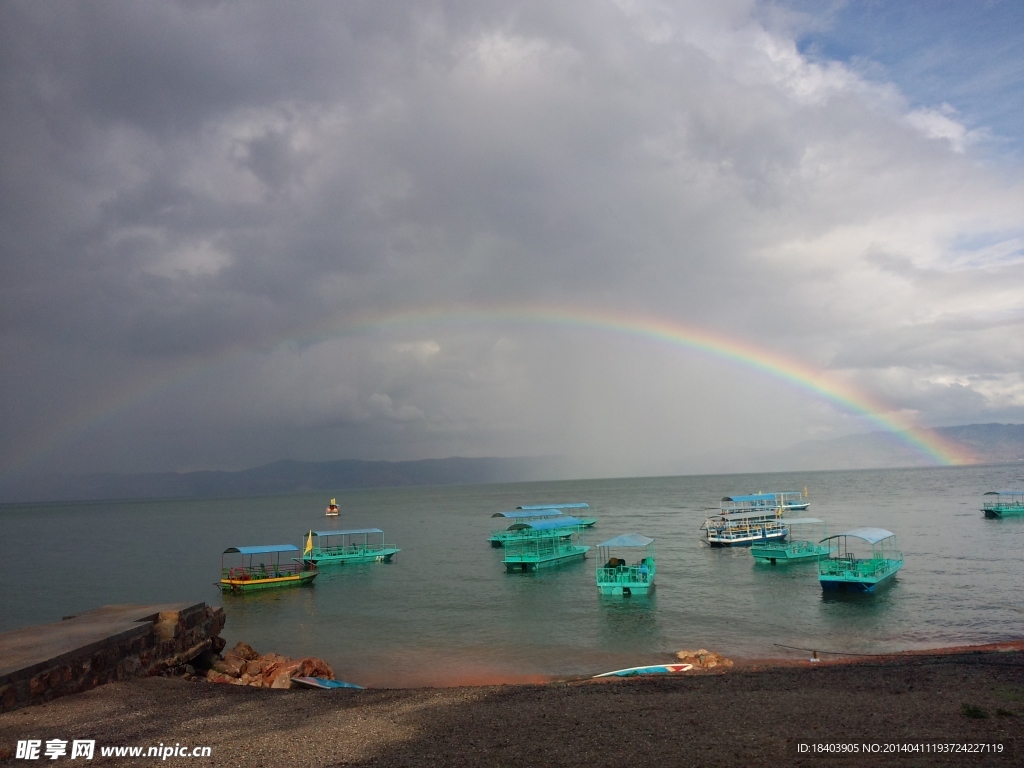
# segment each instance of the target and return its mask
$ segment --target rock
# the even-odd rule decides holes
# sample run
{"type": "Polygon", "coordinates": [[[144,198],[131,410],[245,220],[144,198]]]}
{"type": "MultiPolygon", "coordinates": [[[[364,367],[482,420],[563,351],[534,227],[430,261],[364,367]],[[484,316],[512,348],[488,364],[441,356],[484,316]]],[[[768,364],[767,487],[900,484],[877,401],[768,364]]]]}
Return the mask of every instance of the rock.
{"type": "Polygon", "coordinates": [[[253,677],[255,677],[261,674],[262,670],[259,660],[251,660],[246,663],[245,669],[245,673],[253,677]]]}
{"type": "Polygon", "coordinates": [[[253,649],[250,645],[240,640],[231,651],[227,652],[239,657],[247,661],[251,661],[260,658],[260,654],[253,649]]]}
{"type": "Polygon", "coordinates": [[[282,674],[275,678],[271,684],[270,687],[274,689],[287,689],[292,687],[291,677],[290,675],[282,674]]]}
{"type": "Polygon", "coordinates": [[[719,654],[708,651],[707,649],[702,648],[697,650],[684,650],[677,652],[676,656],[681,662],[693,664],[694,667],[700,669],[712,669],[718,667],[733,667],[733,662],[719,654]]]}
{"type": "Polygon", "coordinates": [[[193,676],[196,674],[196,670],[191,664],[187,664],[184,666],[184,670],[187,675],[193,676]]]}
{"type": "Polygon", "coordinates": [[[290,661],[288,658],[275,653],[269,653],[260,657],[258,661],[261,669],[264,673],[274,665],[276,664],[290,661]]]}
{"type": "Polygon", "coordinates": [[[291,677],[302,676],[302,670],[303,660],[288,660],[274,665],[264,673],[264,679],[272,681],[271,687],[290,687],[290,679],[291,677]],[[286,678],[289,682],[287,686],[277,684],[281,678],[286,678]]]}
{"type": "Polygon", "coordinates": [[[312,657],[301,658],[301,672],[297,676],[306,676],[323,678],[335,680],[335,676],[330,666],[324,661],[318,658],[312,657]]]}
{"type": "Polygon", "coordinates": [[[215,661],[211,668],[212,671],[234,678],[239,678],[246,663],[236,657],[227,657],[224,659],[219,659],[215,661]]]}

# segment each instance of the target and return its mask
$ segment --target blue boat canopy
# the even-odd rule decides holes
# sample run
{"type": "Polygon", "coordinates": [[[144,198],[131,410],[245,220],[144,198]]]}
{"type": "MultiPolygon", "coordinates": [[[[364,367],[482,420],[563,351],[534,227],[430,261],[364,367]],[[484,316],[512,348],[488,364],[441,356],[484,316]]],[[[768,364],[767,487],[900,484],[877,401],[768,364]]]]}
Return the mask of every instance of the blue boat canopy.
{"type": "Polygon", "coordinates": [[[501,512],[493,514],[492,518],[502,517],[505,518],[518,519],[540,517],[548,517],[562,515],[561,510],[554,508],[545,508],[534,510],[524,510],[520,509],[515,511],[507,512],[501,512]]]}
{"type": "Polygon", "coordinates": [[[567,503],[565,504],[524,505],[516,508],[519,510],[559,509],[589,509],[589,503],[567,503]]]}
{"type": "Polygon", "coordinates": [[[650,544],[653,543],[654,539],[638,534],[624,534],[604,542],[598,545],[600,547],[645,547],[650,544]]]}
{"type": "Polygon", "coordinates": [[[583,525],[583,521],[570,515],[551,519],[545,519],[529,522],[519,522],[510,526],[509,530],[524,530],[526,529],[539,531],[565,528],[583,525]]]}
{"type": "Polygon", "coordinates": [[[260,554],[278,552],[298,551],[298,547],[291,544],[284,544],[280,545],[269,545],[241,547],[232,547],[225,550],[223,554],[233,553],[237,553],[245,555],[260,554]]]}
{"type": "Polygon", "coordinates": [[[776,499],[776,494],[772,493],[761,493],[759,494],[747,495],[729,496],[723,497],[721,501],[728,502],[758,501],[775,503],[776,499]]]}
{"type": "Polygon", "coordinates": [[[384,533],[380,528],[366,528],[364,529],[332,530],[328,531],[313,531],[312,534],[318,537],[322,537],[342,535],[357,534],[384,533]]]}
{"type": "Polygon", "coordinates": [[[1024,490],[1003,490],[999,491],[993,491],[987,492],[983,495],[1002,495],[1019,496],[1024,495],[1024,490]]]}
{"type": "Polygon", "coordinates": [[[884,539],[895,536],[895,534],[885,529],[877,528],[865,527],[834,535],[829,537],[823,541],[830,539],[842,537],[854,537],[859,538],[872,544],[876,544],[884,539]]]}

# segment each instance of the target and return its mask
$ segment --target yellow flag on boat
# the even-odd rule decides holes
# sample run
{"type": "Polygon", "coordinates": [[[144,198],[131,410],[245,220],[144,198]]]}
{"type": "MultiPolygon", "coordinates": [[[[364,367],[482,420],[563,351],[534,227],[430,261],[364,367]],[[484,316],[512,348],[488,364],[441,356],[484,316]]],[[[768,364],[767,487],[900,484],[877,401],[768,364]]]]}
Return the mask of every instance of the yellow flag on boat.
{"type": "Polygon", "coordinates": [[[312,531],[310,531],[308,535],[303,554],[305,555],[311,553],[313,548],[312,543],[312,531]]]}
{"type": "Polygon", "coordinates": [[[331,506],[336,506],[336,498],[332,498],[330,502],[331,506]]]}

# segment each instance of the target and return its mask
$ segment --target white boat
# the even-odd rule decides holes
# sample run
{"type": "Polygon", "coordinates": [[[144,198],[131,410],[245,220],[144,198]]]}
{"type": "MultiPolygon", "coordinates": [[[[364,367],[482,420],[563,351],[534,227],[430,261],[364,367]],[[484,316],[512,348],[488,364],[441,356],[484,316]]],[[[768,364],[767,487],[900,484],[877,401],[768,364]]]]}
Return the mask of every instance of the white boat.
{"type": "Polygon", "coordinates": [[[339,516],[339,508],[336,503],[336,499],[332,498],[329,504],[326,509],[326,516],[339,516]]]}
{"type": "Polygon", "coordinates": [[[778,509],[774,507],[768,510],[758,510],[710,516],[701,527],[705,534],[705,540],[711,547],[748,546],[754,543],[774,541],[785,539],[789,531],[786,521],[779,517],[778,509]]]}

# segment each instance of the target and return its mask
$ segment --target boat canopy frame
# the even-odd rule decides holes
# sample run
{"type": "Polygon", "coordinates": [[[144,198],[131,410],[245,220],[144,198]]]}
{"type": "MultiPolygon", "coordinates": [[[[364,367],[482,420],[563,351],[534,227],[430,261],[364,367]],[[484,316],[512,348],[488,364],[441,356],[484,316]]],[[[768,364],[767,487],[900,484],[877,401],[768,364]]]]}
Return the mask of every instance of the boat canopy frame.
{"type": "Polygon", "coordinates": [[[546,518],[555,517],[563,515],[562,510],[555,508],[547,508],[532,510],[525,510],[521,508],[513,511],[495,513],[490,517],[497,518],[515,519],[513,520],[536,518],[546,518]]]}
{"type": "Polygon", "coordinates": [[[553,509],[557,510],[570,509],[590,509],[590,504],[583,502],[572,502],[574,503],[553,504],[531,505],[522,505],[517,507],[517,510],[523,510],[528,511],[532,510],[553,509]]]}

